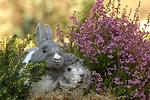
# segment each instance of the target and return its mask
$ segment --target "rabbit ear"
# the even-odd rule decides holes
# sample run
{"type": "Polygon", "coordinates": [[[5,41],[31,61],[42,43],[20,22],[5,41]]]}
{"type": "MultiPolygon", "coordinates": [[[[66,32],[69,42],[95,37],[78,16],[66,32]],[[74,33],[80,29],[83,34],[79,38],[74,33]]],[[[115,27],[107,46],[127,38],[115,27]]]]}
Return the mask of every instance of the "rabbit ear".
{"type": "Polygon", "coordinates": [[[45,31],[47,35],[48,40],[52,41],[53,43],[52,31],[51,27],[47,24],[45,24],[44,27],[45,27],[45,31]]]}
{"type": "Polygon", "coordinates": [[[45,33],[40,23],[38,23],[38,25],[36,27],[37,41],[39,47],[40,44],[41,43],[47,40],[46,34],[45,33]]]}
{"type": "Polygon", "coordinates": [[[53,42],[52,34],[52,30],[50,26],[47,24],[44,25],[45,30],[43,30],[43,28],[39,22],[38,25],[36,27],[37,40],[38,46],[42,43],[48,40],[48,41],[53,42]]]}

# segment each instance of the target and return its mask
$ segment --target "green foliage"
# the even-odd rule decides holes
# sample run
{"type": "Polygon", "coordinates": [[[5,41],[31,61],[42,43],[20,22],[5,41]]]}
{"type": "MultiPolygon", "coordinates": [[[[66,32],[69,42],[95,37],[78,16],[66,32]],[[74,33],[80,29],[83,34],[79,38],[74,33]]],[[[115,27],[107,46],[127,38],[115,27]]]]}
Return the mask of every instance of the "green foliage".
{"type": "Polygon", "coordinates": [[[28,37],[27,40],[28,41],[22,41],[18,39],[16,35],[15,35],[11,38],[7,38],[6,44],[4,50],[0,50],[1,51],[0,54],[0,100],[19,100],[27,98],[29,94],[29,91],[31,82],[39,80],[39,76],[41,76],[44,72],[43,70],[46,63],[45,62],[45,61],[41,63],[42,62],[36,63],[29,63],[27,68],[20,74],[18,73],[20,69],[24,67],[25,65],[26,64],[22,64],[22,61],[25,56],[25,54],[23,54],[24,49],[27,45],[33,38],[33,36],[28,37]],[[43,66],[36,72],[38,73],[31,73],[31,76],[28,75],[26,74],[33,70],[32,69],[37,67],[38,66],[43,66]],[[24,82],[27,78],[30,78],[29,85],[25,85],[24,82]]]}
{"type": "Polygon", "coordinates": [[[73,53],[85,60],[85,65],[89,67],[92,71],[92,82],[95,86],[92,87],[99,93],[107,90],[111,87],[112,92],[119,96],[123,96],[128,99],[130,98],[139,99],[145,100],[145,99],[149,98],[150,94],[149,87],[150,89],[150,80],[149,82],[150,74],[150,65],[149,67],[150,61],[150,42],[142,37],[144,37],[150,33],[145,30],[149,23],[150,18],[148,15],[147,22],[145,25],[145,29],[140,30],[139,14],[140,2],[134,14],[133,18],[131,18],[131,14],[132,10],[130,8],[128,12],[128,7],[124,8],[122,13],[120,10],[120,0],[116,1],[112,0],[109,0],[108,4],[105,7],[103,3],[104,0],[97,0],[93,6],[91,10],[91,14],[80,27],[80,25],[76,17],[75,12],[70,18],[74,24],[66,27],[69,29],[68,36],[61,35],[63,32],[58,24],[57,33],[59,37],[59,42],[63,44],[65,51],[73,53]],[[68,43],[62,39],[67,38],[71,41],[68,43]]]}

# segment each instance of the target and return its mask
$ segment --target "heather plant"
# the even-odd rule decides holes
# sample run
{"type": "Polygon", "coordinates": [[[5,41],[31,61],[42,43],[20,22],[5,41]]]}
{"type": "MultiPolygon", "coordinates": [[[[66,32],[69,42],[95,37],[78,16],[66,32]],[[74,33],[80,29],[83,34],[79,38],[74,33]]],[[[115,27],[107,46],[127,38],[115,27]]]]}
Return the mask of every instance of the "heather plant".
{"type": "Polygon", "coordinates": [[[99,93],[108,89],[109,89],[118,96],[121,96],[128,99],[140,99],[145,100],[150,98],[150,42],[143,37],[148,36],[149,32],[144,31],[149,23],[150,15],[148,15],[147,22],[142,30],[140,30],[139,14],[140,2],[134,14],[133,18],[131,17],[132,9],[128,9],[128,7],[124,8],[122,12],[120,12],[120,0],[117,1],[117,2],[110,0],[105,7],[102,0],[97,0],[93,7],[92,7],[90,16],[86,19],[84,23],[79,24],[74,12],[70,18],[74,24],[66,27],[69,29],[68,36],[63,35],[64,32],[62,31],[58,23],[56,32],[59,37],[58,40],[64,46],[64,51],[71,52],[85,59],[85,63],[93,72],[93,76],[91,80],[93,85],[92,87],[99,93]],[[63,38],[68,38],[70,42],[65,42],[63,38]]]}
{"type": "Polygon", "coordinates": [[[0,100],[19,100],[27,98],[29,94],[29,91],[31,82],[39,80],[38,79],[38,78],[44,71],[43,72],[44,67],[41,67],[41,71],[40,69],[39,73],[31,73],[31,76],[28,76],[27,73],[37,66],[42,65],[40,66],[45,66],[45,62],[41,63],[29,63],[27,68],[26,68],[22,74],[19,74],[18,71],[26,65],[22,63],[22,61],[25,56],[25,54],[23,54],[24,48],[32,41],[33,37],[34,36],[28,36],[28,38],[23,41],[19,39],[18,38],[15,34],[13,37],[1,36],[0,47],[1,45],[0,54],[0,90],[0,100]],[[29,78],[30,78],[29,85],[25,85],[24,82],[24,81],[29,78]]]}

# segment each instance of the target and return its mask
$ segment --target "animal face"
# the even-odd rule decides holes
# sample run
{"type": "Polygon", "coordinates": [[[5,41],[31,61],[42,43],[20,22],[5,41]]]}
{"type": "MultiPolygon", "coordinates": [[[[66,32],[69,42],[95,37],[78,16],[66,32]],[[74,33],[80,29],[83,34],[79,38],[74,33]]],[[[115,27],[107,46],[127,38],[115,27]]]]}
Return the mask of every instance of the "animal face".
{"type": "Polygon", "coordinates": [[[47,42],[42,43],[39,47],[37,51],[35,51],[35,52],[32,56],[32,60],[30,61],[37,61],[48,60],[48,63],[46,67],[47,67],[51,69],[58,69],[62,67],[64,63],[64,58],[63,53],[59,44],[53,42],[45,41],[47,42]]]}
{"type": "Polygon", "coordinates": [[[84,68],[83,67],[80,63],[77,63],[73,64],[67,67],[65,72],[64,73],[63,78],[64,76],[64,80],[65,78],[68,82],[70,84],[76,87],[77,86],[82,84],[83,82],[84,84],[84,78],[86,77],[86,73],[84,68]]]}
{"type": "Polygon", "coordinates": [[[48,66],[46,67],[53,69],[53,68],[57,69],[63,66],[64,62],[64,60],[63,53],[59,44],[55,43],[51,43],[47,42],[49,43],[42,43],[44,44],[40,47],[38,48],[41,48],[41,53],[42,51],[43,55],[45,55],[46,60],[48,60],[48,66]],[[50,44],[52,45],[49,45],[50,44]]]}

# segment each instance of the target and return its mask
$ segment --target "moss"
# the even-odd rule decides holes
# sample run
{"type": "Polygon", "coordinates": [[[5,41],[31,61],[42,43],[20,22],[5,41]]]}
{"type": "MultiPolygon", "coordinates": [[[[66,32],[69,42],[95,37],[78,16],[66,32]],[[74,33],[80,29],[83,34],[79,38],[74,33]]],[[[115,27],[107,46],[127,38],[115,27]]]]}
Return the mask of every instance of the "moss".
{"type": "Polygon", "coordinates": [[[90,92],[89,94],[85,95],[80,95],[82,94],[78,91],[75,91],[67,93],[65,92],[60,92],[54,93],[56,92],[50,92],[44,95],[39,93],[35,93],[34,95],[29,95],[31,96],[27,99],[30,100],[119,100],[121,99],[114,96],[114,95],[109,92],[98,94],[94,92],[90,92]]]}

